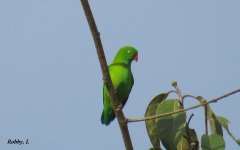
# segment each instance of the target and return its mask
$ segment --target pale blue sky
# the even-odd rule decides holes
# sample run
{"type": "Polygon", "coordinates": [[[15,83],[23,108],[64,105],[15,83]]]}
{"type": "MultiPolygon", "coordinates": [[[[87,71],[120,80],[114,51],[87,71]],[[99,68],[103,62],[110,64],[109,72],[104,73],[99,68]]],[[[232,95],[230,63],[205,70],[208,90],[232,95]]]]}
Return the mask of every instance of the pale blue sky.
{"type": "MultiPolygon", "coordinates": [[[[0,3],[0,71],[0,149],[9,150],[78,150],[83,149],[120,150],[125,149],[116,120],[107,127],[101,124],[100,119],[102,108],[102,76],[93,41],[79,0],[24,0],[20,1],[14,0],[2,1],[0,3]],[[29,145],[6,145],[8,139],[18,139],[29,139],[29,145]]],[[[128,102],[124,108],[124,112],[127,117],[142,117],[149,102],[155,95],[173,89],[170,85],[172,80],[177,80],[184,94],[203,95],[207,100],[216,97],[235,89],[239,88],[240,74],[239,68],[240,44],[240,0],[203,0],[199,1],[185,0],[173,0],[169,1],[157,0],[136,0],[106,1],[92,0],[90,2],[100,32],[108,63],[110,63],[116,52],[121,46],[132,45],[139,49],[139,62],[131,64],[135,79],[135,83],[128,102]]],[[[227,117],[231,122],[230,129],[240,138],[239,104],[240,94],[236,94],[216,104],[211,105],[216,114],[227,117]]],[[[152,146],[146,133],[144,122],[128,124],[135,150],[145,150],[152,146]]],[[[194,111],[195,115],[192,120],[190,126],[196,129],[199,137],[204,133],[203,110],[200,108],[194,111]]],[[[225,134],[227,150],[235,150],[240,148],[225,134]]],[[[195,101],[187,100],[186,107],[197,103],[195,101]]]]}

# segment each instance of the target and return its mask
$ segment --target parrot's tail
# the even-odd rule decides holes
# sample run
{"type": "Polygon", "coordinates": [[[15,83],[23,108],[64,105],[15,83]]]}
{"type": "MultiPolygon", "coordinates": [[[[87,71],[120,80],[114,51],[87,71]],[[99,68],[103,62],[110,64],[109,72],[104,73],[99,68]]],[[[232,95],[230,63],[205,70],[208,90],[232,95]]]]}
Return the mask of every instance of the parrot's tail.
{"type": "Polygon", "coordinates": [[[109,125],[115,118],[115,114],[113,110],[109,112],[107,112],[103,111],[101,117],[101,123],[107,125],[109,125]]]}

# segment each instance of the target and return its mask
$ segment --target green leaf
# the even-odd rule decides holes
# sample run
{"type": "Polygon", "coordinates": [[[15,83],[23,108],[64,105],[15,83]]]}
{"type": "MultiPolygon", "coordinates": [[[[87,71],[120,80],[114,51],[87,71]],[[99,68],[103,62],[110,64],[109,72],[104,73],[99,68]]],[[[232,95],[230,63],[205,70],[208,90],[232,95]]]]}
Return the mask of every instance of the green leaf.
{"type": "Polygon", "coordinates": [[[217,119],[223,127],[228,129],[228,124],[231,122],[225,118],[221,116],[216,116],[217,119]]]}
{"type": "MultiPolygon", "coordinates": [[[[156,119],[152,119],[150,120],[146,120],[145,123],[148,134],[149,137],[154,148],[160,148],[160,135],[159,135],[160,133],[157,127],[156,123],[156,119]]],[[[159,104],[160,103],[166,99],[168,95],[168,93],[163,93],[161,94],[160,94],[153,98],[153,99],[149,104],[145,113],[145,117],[153,116],[156,115],[156,111],[159,104]]]]}
{"type": "Polygon", "coordinates": [[[191,150],[191,146],[189,144],[188,140],[185,138],[183,136],[177,146],[177,150],[191,150]]]}
{"type": "Polygon", "coordinates": [[[217,120],[216,116],[212,110],[211,109],[209,105],[207,105],[207,114],[209,121],[212,135],[213,134],[217,134],[223,136],[223,132],[222,127],[218,120],[217,120]]]}
{"type": "Polygon", "coordinates": [[[240,139],[236,139],[235,137],[230,131],[228,127],[229,122],[230,124],[229,120],[226,119],[226,118],[219,116],[216,117],[219,122],[224,128],[232,139],[239,145],[240,145],[240,139]]]}
{"type": "MultiPolygon", "coordinates": [[[[216,116],[211,109],[211,108],[207,103],[206,105],[202,106],[207,109],[207,118],[208,118],[211,130],[211,133],[214,134],[218,134],[222,136],[223,136],[222,126],[221,125],[216,118],[216,116]]],[[[207,102],[207,101],[204,97],[200,96],[197,97],[197,98],[202,104],[207,102]]]]}
{"type": "Polygon", "coordinates": [[[186,127],[186,135],[183,135],[183,136],[180,142],[178,143],[177,150],[198,150],[199,148],[199,144],[198,140],[197,135],[194,129],[193,129],[186,127]]]}
{"type": "Polygon", "coordinates": [[[196,150],[199,149],[199,143],[197,135],[194,129],[189,128],[188,130],[189,134],[190,137],[189,137],[191,141],[191,144],[190,142],[192,149],[196,150]]]}
{"type": "MultiPolygon", "coordinates": [[[[159,118],[157,118],[157,122],[159,133],[160,131],[160,139],[164,147],[171,150],[177,149],[177,146],[182,137],[186,130],[185,131],[186,119],[186,113],[184,112],[180,112],[182,113],[178,113],[163,117],[159,118]]],[[[175,111],[182,109],[180,105],[179,104],[179,100],[175,99],[173,100],[167,100],[159,104],[158,108],[157,109],[157,115],[161,115],[167,113],[175,111]]]]}
{"type": "Polygon", "coordinates": [[[204,134],[201,139],[201,144],[202,150],[225,150],[225,144],[224,140],[222,136],[217,134],[213,134],[208,136],[209,135],[204,134]]]}
{"type": "Polygon", "coordinates": [[[186,135],[183,135],[182,139],[181,140],[178,144],[177,146],[177,150],[198,150],[199,148],[199,144],[196,132],[194,131],[196,130],[187,127],[186,135]]]}

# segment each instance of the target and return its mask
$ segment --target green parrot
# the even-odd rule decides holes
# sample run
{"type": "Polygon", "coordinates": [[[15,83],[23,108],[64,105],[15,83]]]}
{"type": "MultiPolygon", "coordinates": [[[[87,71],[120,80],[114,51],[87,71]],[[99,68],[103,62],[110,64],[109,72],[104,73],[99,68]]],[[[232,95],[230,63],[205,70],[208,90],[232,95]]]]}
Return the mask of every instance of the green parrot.
{"type": "MultiPolygon", "coordinates": [[[[112,82],[114,87],[116,91],[116,95],[119,101],[120,101],[120,106],[121,110],[124,106],[128,98],[132,88],[134,81],[131,69],[131,64],[133,60],[137,61],[138,59],[138,53],[137,49],[131,46],[125,46],[121,48],[120,48],[113,61],[109,67],[109,71],[112,82]]],[[[110,99],[109,93],[107,88],[105,84],[103,86],[103,104],[104,106],[103,111],[101,116],[101,120],[102,124],[109,125],[111,121],[115,120],[115,114],[113,109],[113,105],[110,99]]]]}

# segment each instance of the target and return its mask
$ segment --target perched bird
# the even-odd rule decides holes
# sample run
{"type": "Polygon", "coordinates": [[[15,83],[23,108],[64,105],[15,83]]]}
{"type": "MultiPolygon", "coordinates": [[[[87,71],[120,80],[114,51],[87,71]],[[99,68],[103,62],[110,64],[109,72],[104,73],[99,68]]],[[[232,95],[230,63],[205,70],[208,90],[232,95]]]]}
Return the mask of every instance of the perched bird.
{"type": "MultiPolygon", "coordinates": [[[[133,60],[137,61],[138,59],[138,53],[137,49],[131,46],[125,46],[121,48],[120,48],[113,61],[109,67],[109,71],[110,75],[114,88],[116,91],[116,95],[118,99],[119,102],[120,100],[120,108],[123,108],[128,98],[132,88],[134,81],[131,69],[131,64],[133,60]]],[[[101,116],[101,120],[102,124],[109,125],[111,121],[115,120],[115,115],[113,107],[113,105],[110,99],[109,92],[105,84],[103,86],[103,104],[104,106],[103,111],[101,116]]]]}

